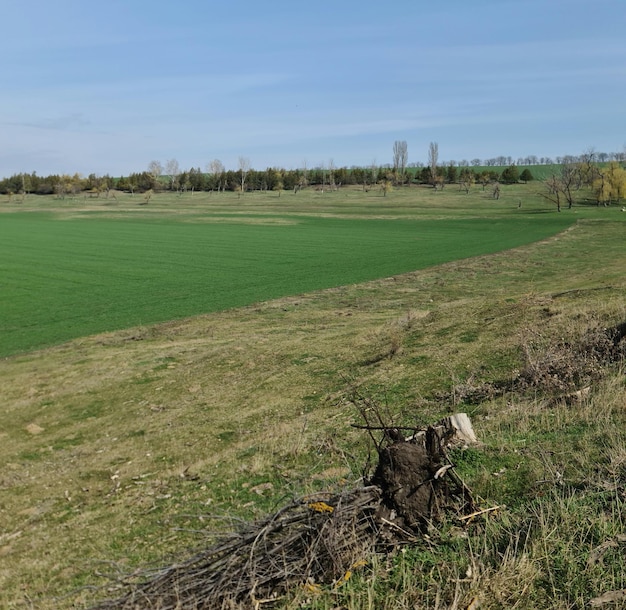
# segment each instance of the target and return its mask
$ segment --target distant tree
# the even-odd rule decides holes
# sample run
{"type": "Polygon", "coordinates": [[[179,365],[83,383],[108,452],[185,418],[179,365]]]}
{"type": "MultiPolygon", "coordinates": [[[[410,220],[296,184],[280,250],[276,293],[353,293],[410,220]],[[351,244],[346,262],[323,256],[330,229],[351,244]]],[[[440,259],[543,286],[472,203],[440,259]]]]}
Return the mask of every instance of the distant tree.
{"type": "Polygon", "coordinates": [[[583,184],[592,187],[596,181],[600,176],[601,171],[596,162],[596,154],[593,148],[589,149],[580,156],[579,165],[578,163],[581,184],[583,184]]]}
{"type": "Polygon", "coordinates": [[[432,141],[429,146],[428,157],[428,163],[430,170],[430,179],[433,187],[437,188],[438,178],[438,173],[437,169],[438,159],[438,143],[432,141]]]}
{"type": "Polygon", "coordinates": [[[217,186],[217,191],[224,190],[224,176],[225,168],[222,162],[218,159],[213,159],[207,166],[207,172],[212,178],[212,185],[211,190],[213,190],[213,186],[217,186]]]}
{"type": "Polygon", "coordinates": [[[510,165],[502,171],[501,178],[502,182],[506,184],[516,184],[519,180],[519,171],[516,165],[510,165]]]}
{"type": "Polygon", "coordinates": [[[388,192],[391,192],[392,188],[392,180],[388,177],[384,177],[384,178],[380,180],[380,186],[384,197],[386,197],[388,192]]]}
{"type": "Polygon", "coordinates": [[[188,173],[188,177],[189,187],[194,194],[194,192],[204,190],[206,181],[205,176],[199,167],[197,168],[191,168],[188,173]]]}
{"type": "Polygon", "coordinates": [[[580,166],[577,162],[567,159],[562,164],[560,170],[560,174],[557,181],[560,189],[566,200],[570,210],[572,208],[574,200],[574,192],[580,188],[581,182],[580,166]]]}
{"type": "Polygon", "coordinates": [[[534,178],[531,171],[527,168],[525,168],[521,173],[519,177],[519,179],[525,183],[525,184],[529,182],[530,181],[534,180],[534,178]]]}
{"type": "Polygon", "coordinates": [[[576,191],[582,186],[581,164],[574,158],[570,156],[560,158],[561,164],[558,172],[553,173],[545,183],[547,193],[540,193],[543,197],[556,204],[558,212],[561,210],[561,202],[563,198],[569,207],[572,209],[576,191]]]}
{"type": "Polygon", "coordinates": [[[394,173],[396,177],[396,181],[404,182],[405,172],[408,160],[408,147],[406,141],[397,141],[394,142],[393,151],[393,165],[394,173]]]}
{"type": "Polygon", "coordinates": [[[475,173],[471,169],[464,167],[461,171],[459,176],[460,180],[460,188],[464,189],[466,194],[469,194],[471,187],[475,182],[475,173]]]}
{"type": "Polygon", "coordinates": [[[154,190],[158,189],[160,176],[163,174],[163,166],[159,161],[153,160],[148,165],[148,172],[152,178],[152,187],[154,190]]]}
{"type": "Polygon", "coordinates": [[[334,160],[331,158],[329,161],[328,168],[329,182],[330,190],[332,191],[336,190],[335,172],[336,166],[335,168],[334,160]]]}
{"type": "Polygon", "coordinates": [[[555,204],[558,212],[561,212],[561,188],[558,177],[554,174],[544,182],[547,192],[548,193],[539,193],[541,196],[555,204]]]}
{"type": "Polygon", "coordinates": [[[238,163],[240,182],[240,192],[242,195],[245,191],[246,178],[250,170],[250,161],[248,158],[240,156],[238,159],[238,163]]]}
{"type": "Polygon", "coordinates": [[[486,186],[491,180],[490,176],[490,172],[486,170],[483,170],[478,176],[478,180],[481,184],[482,186],[482,190],[485,191],[486,186]]]}
{"type": "Polygon", "coordinates": [[[82,189],[82,181],[79,175],[75,174],[72,176],[64,174],[58,177],[55,184],[55,191],[57,198],[64,199],[67,195],[73,197],[82,189]]]}
{"type": "Polygon", "coordinates": [[[430,167],[425,166],[420,169],[421,170],[416,172],[416,179],[422,184],[431,184],[431,174],[430,167]]]}
{"type": "Polygon", "coordinates": [[[169,179],[169,187],[171,191],[178,190],[180,185],[179,184],[179,176],[181,172],[178,161],[173,158],[166,162],[165,173],[169,179]]]}
{"type": "Polygon", "coordinates": [[[611,161],[608,166],[599,171],[599,175],[594,182],[593,189],[596,199],[598,205],[602,204],[606,206],[613,202],[618,203],[626,194],[626,171],[617,161],[611,161]]]}
{"type": "Polygon", "coordinates": [[[379,177],[379,168],[375,160],[371,162],[370,169],[370,184],[374,185],[377,184],[379,177]]]}
{"type": "Polygon", "coordinates": [[[458,170],[456,166],[450,163],[446,169],[446,181],[451,184],[455,184],[457,180],[458,170]]]}
{"type": "Polygon", "coordinates": [[[32,186],[31,176],[25,173],[24,172],[21,176],[22,184],[22,188],[23,198],[28,194],[31,192],[32,186]]]}

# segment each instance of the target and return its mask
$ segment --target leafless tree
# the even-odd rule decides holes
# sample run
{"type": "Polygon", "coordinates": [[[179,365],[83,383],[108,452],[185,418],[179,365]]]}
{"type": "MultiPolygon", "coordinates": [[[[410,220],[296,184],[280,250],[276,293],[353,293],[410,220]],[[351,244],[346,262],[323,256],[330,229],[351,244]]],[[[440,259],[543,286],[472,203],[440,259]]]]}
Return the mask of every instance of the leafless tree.
{"type": "Polygon", "coordinates": [[[222,162],[218,159],[214,159],[209,163],[207,165],[207,173],[214,176],[216,180],[217,188],[218,192],[223,189],[223,177],[225,168],[222,162]]]}
{"type": "Polygon", "coordinates": [[[393,162],[394,174],[400,177],[400,181],[403,182],[408,159],[408,149],[406,141],[395,141],[393,148],[393,162]]]}
{"type": "Polygon", "coordinates": [[[593,153],[587,153],[587,161],[584,154],[582,163],[570,156],[560,158],[561,162],[561,166],[558,173],[553,173],[551,177],[545,182],[547,193],[538,193],[542,196],[552,202],[557,206],[557,210],[561,211],[561,197],[567,202],[568,208],[572,208],[576,191],[581,187],[583,182],[587,180],[586,173],[589,172],[594,176],[593,159],[593,153]]]}
{"type": "Polygon", "coordinates": [[[170,190],[175,190],[175,188],[178,188],[178,177],[180,174],[180,169],[178,161],[173,158],[166,162],[165,170],[165,174],[169,177],[170,183],[170,190]]]}
{"type": "Polygon", "coordinates": [[[460,188],[464,189],[466,194],[469,194],[471,187],[475,182],[475,175],[473,171],[468,168],[464,167],[460,173],[460,188]]]}
{"type": "Polygon", "coordinates": [[[580,189],[580,168],[578,163],[570,162],[569,161],[562,164],[560,171],[559,182],[561,191],[565,198],[568,204],[568,208],[572,209],[574,197],[574,191],[580,189]]]}
{"type": "Polygon", "coordinates": [[[437,181],[437,176],[438,154],[438,143],[432,141],[429,146],[428,158],[430,170],[430,175],[432,184],[436,189],[437,181]]]}
{"type": "Polygon", "coordinates": [[[245,183],[247,175],[250,170],[250,161],[248,158],[240,156],[238,159],[238,164],[240,175],[240,191],[242,195],[245,191],[245,183]]]}
{"type": "Polygon", "coordinates": [[[600,170],[595,162],[596,158],[596,153],[592,147],[581,155],[579,167],[579,171],[581,183],[591,187],[600,176],[600,170]]]}
{"type": "Polygon", "coordinates": [[[329,170],[329,187],[331,191],[332,191],[336,190],[335,179],[335,167],[334,160],[330,158],[328,166],[329,170]]]}
{"type": "Polygon", "coordinates": [[[153,188],[158,188],[158,181],[160,177],[163,173],[163,165],[158,161],[154,160],[149,163],[148,168],[148,172],[152,178],[153,184],[153,188]]]}
{"type": "Polygon", "coordinates": [[[556,205],[558,213],[561,211],[561,188],[558,177],[554,173],[551,177],[546,180],[545,185],[548,192],[547,193],[538,193],[543,197],[547,199],[556,205]]]}
{"type": "Polygon", "coordinates": [[[300,190],[308,185],[308,173],[307,162],[305,159],[303,162],[302,168],[299,173],[299,177],[298,181],[294,186],[294,194],[297,194],[300,190]]]}
{"type": "Polygon", "coordinates": [[[370,167],[371,177],[371,181],[372,185],[376,185],[378,181],[379,175],[379,168],[376,162],[376,160],[374,160],[371,165],[370,167]]]}

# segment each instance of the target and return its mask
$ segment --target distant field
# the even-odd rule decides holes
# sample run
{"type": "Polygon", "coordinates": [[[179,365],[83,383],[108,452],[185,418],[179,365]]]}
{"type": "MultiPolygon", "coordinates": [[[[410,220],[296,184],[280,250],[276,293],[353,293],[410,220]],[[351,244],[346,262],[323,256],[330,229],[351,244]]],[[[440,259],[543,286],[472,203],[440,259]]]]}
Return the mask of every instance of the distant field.
{"type": "MultiPolygon", "coordinates": [[[[558,174],[561,170],[561,166],[557,164],[551,164],[541,165],[537,164],[535,165],[517,165],[520,175],[526,168],[530,171],[534,180],[538,181],[547,179],[554,174],[558,174]]],[[[500,173],[508,166],[480,166],[473,168],[475,172],[479,173],[483,171],[496,171],[500,173]]]]}
{"type": "Polygon", "coordinates": [[[126,210],[80,209],[77,202],[57,203],[54,212],[35,209],[21,213],[19,206],[0,217],[0,356],[31,350],[85,335],[232,308],[269,299],[394,275],[480,254],[504,250],[551,236],[574,222],[572,215],[542,214],[488,202],[488,211],[473,208],[453,191],[439,198],[438,217],[429,216],[430,208],[406,210],[407,194],[374,199],[325,198],[324,205],[300,195],[289,200],[276,198],[266,199],[247,197],[245,206],[233,198],[178,199],[171,197],[162,208],[152,204],[136,215],[126,210]],[[376,217],[384,202],[386,217],[376,217]]]}

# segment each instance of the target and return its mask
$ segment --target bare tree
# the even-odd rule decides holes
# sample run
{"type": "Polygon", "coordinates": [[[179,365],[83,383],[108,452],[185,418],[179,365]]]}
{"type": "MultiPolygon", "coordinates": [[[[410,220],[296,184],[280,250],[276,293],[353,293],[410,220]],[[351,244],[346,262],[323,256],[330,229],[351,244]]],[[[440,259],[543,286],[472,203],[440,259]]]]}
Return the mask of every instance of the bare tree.
{"type": "Polygon", "coordinates": [[[378,181],[379,175],[379,168],[375,160],[374,159],[370,167],[371,179],[371,183],[372,185],[376,185],[378,181]]]}
{"type": "Polygon", "coordinates": [[[393,148],[393,162],[394,174],[400,177],[400,181],[404,183],[404,177],[408,159],[408,147],[406,141],[395,141],[393,148]]]}
{"type": "Polygon", "coordinates": [[[240,156],[238,159],[238,163],[240,175],[240,191],[242,195],[245,191],[245,183],[247,175],[250,170],[250,161],[248,158],[240,156]]]}
{"type": "Polygon", "coordinates": [[[590,148],[581,155],[579,166],[580,179],[582,183],[588,186],[592,186],[594,182],[598,179],[600,172],[598,167],[595,162],[596,155],[594,149],[590,148]]]}
{"type": "MultiPolygon", "coordinates": [[[[562,163],[558,173],[553,173],[551,177],[545,182],[547,193],[540,193],[541,196],[556,204],[558,212],[561,210],[561,197],[563,197],[569,208],[573,207],[575,192],[579,189],[586,178],[587,171],[592,172],[591,178],[595,177],[594,176],[592,167],[586,168],[584,156],[582,164],[571,157],[567,156],[561,158],[562,163]]],[[[592,166],[593,155],[588,152],[588,164],[592,166]]]]}
{"type": "Polygon", "coordinates": [[[223,189],[222,183],[223,179],[223,175],[225,170],[223,163],[218,159],[214,159],[209,163],[207,165],[207,173],[215,177],[218,192],[223,189]]]}
{"type": "Polygon", "coordinates": [[[470,168],[464,167],[460,173],[460,188],[464,190],[466,194],[469,194],[471,187],[475,182],[475,174],[470,168]]]}
{"type": "Polygon", "coordinates": [[[561,191],[565,198],[570,209],[572,208],[574,199],[574,191],[580,187],[580,170],[578,163],[571,162],[567,161],[561,166],[559,180],[561,191]]]}
{"type": "Polygon", "coordinates": [[[543,193],[538,193],[543,197],[555,204],[559,213],[561,210],[561,188],[558,177],[554,174],[544,182],[547,190],[547,194],[543,193]]]}
{"type": "Polygon", "coordinates": [[[438,143],[432,141],[429,146],[428,158],[430,170],[430,175],[432,184],[436,189],[437,181],[437,175],[438,153],[438,143]]]}
{"type": "Polygon", "coordinates": [[[158,161],[154,160],[149,163],[148,168],[148,172],[152,178],[153,184],[153,188],[158,188],[158,181],[160,177],[163,173],[163,165],[158,161]]]}
{"type": "Polygon", "coordinates": [[[170,190],[175,190],[175,187],[178,188],[178,178],[180,174],[180,169],[178,161],[173,158],[166,162],[165,170],[165,174],[169,177],[170,183],[170,190]]]}
{"type": "Polygon", "coordinates": [[[329,161],[328,167],[329,171],[329,189],[332,191],[336,190],[335,179],[335,167],[334,160],[331,158],[329,161]]]}
{"type": "Polygon", "coordinates": [[[308,174],[307,161],[304,159],[302,168],[299,173],[300,173],[298,182],[294,186],[294,194],[297,194],[300,190],[308,185],[308,174]]]}

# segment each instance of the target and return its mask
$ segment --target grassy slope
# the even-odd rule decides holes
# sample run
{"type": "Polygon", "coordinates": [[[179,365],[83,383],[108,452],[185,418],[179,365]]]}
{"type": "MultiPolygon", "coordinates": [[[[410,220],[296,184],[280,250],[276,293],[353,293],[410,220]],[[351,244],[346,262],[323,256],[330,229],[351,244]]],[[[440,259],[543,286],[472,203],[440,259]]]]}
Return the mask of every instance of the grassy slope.
{"type": "MultiPolygon", "coordinates": [[[[284,299],[182,321],[83,338],[58,347],[6,359],[0,365],[3,405],[0,415],[0,458],[5,465],[0,477],[0,607],[65,608],[91,597],[88,589],[52,598],[98,580],[94,573],[113,569],[99,561],[121,562],[126,570],[202,542],[188,530],[207,527],[207,513],[253,517],[273,509],[291,495],[356,481],[365,458],[366,440],[348,426],[357,417],[346,398],[353,383],[384,404],[397,421],[413,424],[431,421],[453,407],[431,400],[433,393],[473,374],[484,379],[504,379],[519,362],[519,345],[530,337],[574,334],[596,318],[607,324],[626,319],[624,222],[618,211],[608,210],[604,220],[585,220],[560,236],[509,252],[474,258],[396,277],[284,299]],[[273,487],[258,494],[253,486],[268,483],[273,487]]],[[[620,550],[609,546],[602,561],[587,563],[594,550],[623,531],[624,447],[624,385],[617,376],[594,388],[591,399],[576,407],[551,407],[514,396],[469,408],[484,447],[460,457],[460,468],[485,505],[508,504],[498,518],[464,532],[450,525],[440,535],[386,563],[375,562],[340,591],[328,591],[310,602],[315,607],[445,607],[481,596],[482,607],[575,607],[606,590],[626,587],[620,550]]]]}

